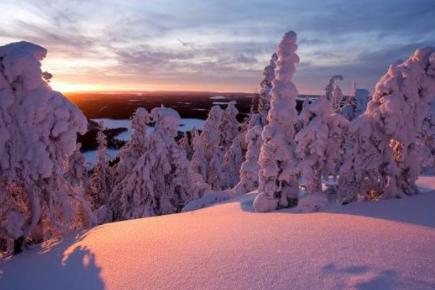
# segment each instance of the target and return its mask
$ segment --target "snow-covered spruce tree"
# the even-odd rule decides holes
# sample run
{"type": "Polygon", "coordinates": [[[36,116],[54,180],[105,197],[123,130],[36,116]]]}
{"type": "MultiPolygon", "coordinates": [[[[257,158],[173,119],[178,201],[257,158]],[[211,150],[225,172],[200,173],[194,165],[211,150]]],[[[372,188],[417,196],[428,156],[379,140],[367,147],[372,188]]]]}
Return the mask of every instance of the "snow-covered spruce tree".
{"type": "Polygon", "coordinates": [[[191,164],[194,171],[202,176],[205,182],[209,184],[213,189],[222,190],[222,169],[224,153],[221,143],[221,132],[220,132],[223,110],[218,106],[213,106],[210,111],[207,119],[204,124],[201,134],[193,139],[193,148],[194,152],[192,157],[191,164]]]}
{"type": "Polygon", "coordinates": [[[334,91],[336,87],[336,83],[339,79],[341,81],[343,80],[343,76],[339,75],[335,75],[331,77],[328,84],[325,88],[325,95],[327,99],[328,100],[332,102],[333,102],[334,92],[334,91]]]}
{"type": "Polygon", "coordinates": [[[296,147],[295,151],[299,160],[298,165],[302,178],[302,184],[305,186],[308,193],[317,193],[322,191],[321,184],[321,179],[326,160],[326,149],[328,145],[328,137],[329,129],[327,123],[328,118],[332,113],[332,106],[330,101],[325,97],[321,96],[320,98],[309,105],[304,107],[300,115],[303,125],[302,129],[295,135],[296,147]]]}
{"type": "Polygon", "coordinates": [[[223,112],[221,122],[219,126],[219,130],[222,136],[221,139],[221,145],[225,153],[230,148],[234,140],[239,133],[240,124],[236,118],[239,112],[235,105],[235,101],[230,101],[227,106],[223,112]]]}
{"type": "Polygon", "coordinates": [[[247,146],[247,151],[245,156],[245,160],[242,164],[240,170],[240,180],[233,189],[233,193],[236,195],[244,194],[258,188],[258,179],[259,169],[258,158],[260,153],[261,139],[261,134],[262,128],[259,124],[249,129],[245,135],[247,146]]]}
{"type": "Polygon", "coordinates": [[[296,70],[295,65],[300,61],[295,52],[297,48],[296,41],[296,33],[292,31],[285,33],[277,50],[278,59],[275,74],[275,78],[272,83],[271,98],[271,107],[267,116],[268,124],[264,128],[262,134],[262,143],[259,160],[260,169],[259,174],[259,193],[254,201],[255,210],[261,212],[273,210],[279,207],[287,207],[293,205],[297,202],[298,194],[297,167],[297,160],[294,154],[295,144],[294,140],[295,130],[295,125],[297,113],[296,108],[296,97],[298,93],[296,88],[292,81],[292,77],[296,70]]]}
{"type": "Polygon", "coordinates": [[[96,154],[96,162],[92,174],[90,178],[89,187],[87,190],[87,198],[89,199],[92,206],[92,209],[96,211],[100,222],[102,222],[101,217],[102,218],[100,211],[105,211],[107,207],[114,182],[113,175],[113,170],[109,164],[109,157],[107,151],[107,142],[106,137],[103,131],[103,123],[99,123],[99,130],[97,134],[97,138],[98,146],[96,154]]]}
{"type": "Polygon", "coordinates": [[[422,165],[425,171],[430,174],[435,174],[435,102],[432,102],[431,107],[426,116],[423,122],[422,129],[418,137],[418,142],[421,148],[422,154],[422,165]]]}
{"type": "Polygon", "coordinates": [[[348,155],[340,170],[339,189],[339,197],[341,202],[345,203],[353,201],[360,197],[365,198],[379,197],[384,198],[401,197],[417,193],[415,182],[421,170],[421,158],[418,144],[417,135],[421,130],[424,118],[434,98],[435,92],[435,48],[424,48],[418,50],[407,60],[401,64],[390,66],[389,71],[377,82],[373,98],[369,103],[366,111],[352,122],[350,127],[351,137],[346,149],[348,155]]]}
{"type": "Polygon", "coordinates": [[[336,85],[333,92],[332,97],[331,104],[332,102],[332,108],[334,112],[340,112],[341,108],[341,105],[343,97],[343,93],[341,89],[338,85],[336,85]]]}
{"type": "Polygon", "coordinates": [[[146,151],[147,131],[146,131],[149,120],[149,112],[144,108],[140,107],[136,109],[136,110],[131,120],[131,124],[132,132],[130,140],[122,147],[118,155],[119,161],[116,165],[114,170],[115,178],[115,183],[121,182],[134,167],[137,161],[146,151]]]}
{"type": "Polygon", "coordinates": [[[223,169],[222,176],[223,174],[222,184],[222,188],[226,189],[234,187],[239,181],[240,177],[239,176],[239,172],[244,159],[243,149],[242,149],[245,137],[245,133],[240,133],[234,138],[232,143],[229,149],[225,152],[223,164],[223,169]]]}
{"type": "Polygon", "coordinates": [[[349,121],[339,113],[334,113],[327,118],[328,131],[328,145],[325,153],[326,157],[325,166],[322,175],[326,178],[333,177],[334,181],[336,181],[339,173],[339,169],[342,164],[345,151],[345,145],[346,139],[348,135],[349,125],[349,121]]]}
{"type": "MultiPolygon", "coordinates": [[[[189,133],[185,131],[183,135],[178,142],[181,147],[183,148],[186,153],[188,160],[191,160],[193,153],[193,148],[191,144],[191,139],[194,137],[189,137],[189,133]]],[[[193,136],[193,133],[197,130],[193,129],[190,133],[190,136],[193,136]]]]}
{"type": "Polygon", "coordinates": [[[180,118],[177,112],[172,109],[162,107],[160,108],[154,108],[151,112],[151,117],[155,124],[155,130],[149,135],[149,145],[146,152],[140,158],[131,173],[119,184],[115,187],[114,192],[120,192],[113,197],[119,197],[119,199],[113,200],[114,220],[120,220],[173,213],[179,212],[186,203],[201,196],[204,189],[203,184],[195,183],[198,181],[197,177],[190,168],[185,152],[180,145],[176,143],[175,139],[180,118]]]}
{"type": "Polygon", "coordinates": [[[333,113],[332,104],[325,97],[322,97],[311,104],[304,107],[300,117],[303,126],[295,136],[296,145],[296,153],[299,159],[298,167],[299,167],[303,181],[308,193],[322,192],[321,183],[322,176],[328,177],[329,175],[336,176],[342,157],[344,139],[348,125],[348,121],[339,114],[333,113]]]}
{"type": "Polygon", "coordinates": [[[46,55],[46,49],[28,42],[17,42],[0,47],[0,239],[15,240],[15,250],[20,252],[23,241],[27,239],[35,243],[57,236],[68,230],[92,225],[93,217],[86,202],[64,177],[69,158],[76,148],[76,133],[85,133],[87,125],[86,118],[78,108],[67,100],[61,93],[53,91],[42,78],[40,62],[46,55]]]}
{"type": "Polygon", "coordinates": [[[80,150],[81,148],[81,144],[77,143],[76,149],[70,157],[69,160],[67,170],[65,174],[66,179],[70,182],[72,186],[84,193],[84,191],[88,183],[88,169],[86,160],[80,150]]]}
{"type": "Polygon", "coordinates": [[[263,79],[260,83],[260,91],[258,105],[258,111],[261,117],[260,120],[262,126],[266,125],[267,119],[267,115],[270,108],[270,92],[272,88],[272,82],[275,77],[275,69],[278,56],[275,52],[271,57],[269,65],[264,68],[263,75],[263,79]]]}

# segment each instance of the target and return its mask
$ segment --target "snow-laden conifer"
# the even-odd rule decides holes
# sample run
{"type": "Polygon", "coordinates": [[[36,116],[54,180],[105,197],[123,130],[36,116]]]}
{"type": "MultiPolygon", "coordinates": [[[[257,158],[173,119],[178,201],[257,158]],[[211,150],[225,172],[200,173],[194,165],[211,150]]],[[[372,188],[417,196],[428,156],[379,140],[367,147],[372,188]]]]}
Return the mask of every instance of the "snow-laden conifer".
{"type": "Polygon", "coordinates": [[[16,251],[20,249],[24,239],[29,239],[33,242],[40,242],[69,230],[92,225],[92,215],[82,195],[74,190],[73,186],[67,181],[64,175],[68,167],[69,158],[76,149],[76,141],[77,133],[85,133],[87,125],[86,119],[82,112],[65,98],[61,93],[53,91],[42,78],[40,61],[46,56],[47,50],[29,42],[17,42],[0,47],[0,236],[4,239],[15,239],[17,247],[16,251]]]}
{"type": "Polygon", "coordinates": [[[123,181],[116,186],[114,192],[120,193],[114,195],[115,199],[111,201],[115,221],[119,220],[166,214],[179,212],[185,204],[192,200],[200,197],[207,188],[202,181],[190,168],[185,152],[180,145],[176,143],[175,138],[180,118],[178,113],[172,109],[162,107],[151,110],[151,118],[155,125],[155,129],[149,136],[147,150],[139,159],[132,171],[123,181]]]}
{"type": "Polygon", "coordinates": [[[296,149],[296,153],[299,159],[298,165],[302,178],[302,182],[309,194],[317,193],[322,191],[321,185],[322,176],[327,178],[331,175],[335,177],[342,158],[344,140],[348,123],[346,119],[337,113],[333,113],[332,103],[323,96],[311,104],[304,107],[300,116],[302,127],[296,135],[295,140],[297,144],[296,149]]]}
{"type": "MultiPolygon", "coordinates": [[[[107,142],[106,137],[103,131],[104,127],[102,121],[99,125],[99,129],[97,134],[97,138],[98,146],[96,154],[96,162],[94,167],[90,178],[89,187],[86,192],[87,196],[91,203],[93,210],[97,211],[101,211],[102,207],[106,210],[114,183],[113,168],[111,168],[109,162],[110,158],[107,152],[107,142]]],[[[96,215],[100,215],[99,213],[96,215]]]]}
{"type": "Polygon", "coordinates": [[[149,121],[149,114],[145,108],[140,107],[136,109],[136,110],[132,118],[131,124],[132,132],[130,140],[122,147],[118,155],[119,161],[115,167],[115,183],[121,182],[134,167],[138,159],[144,154],[146,150],[147,138],[147,125],[149,121]]]}
{"type": "Polygon", "coordinates": [[[191,164],[194,171],[202,176],[205,182],[209,184],[214,189],[222,189],[222,170],[224,154],[224,151],[221,145],[221,131],[220,131],[222,120],[223,110],[218,106],[213,106],[210,111],[207,119],[204,124],[201,134],[193,138],[193,148],[194,152],[192,157],[191,164]]]}
{"type": "Polygon", "coordinates": [[[424,119],[435,95],[435,48],[423,48],[417,50],[409,59],[400,64],[390,66],[387,73],[376,84],[375,91],[366,111],[351,123],[349,143],[346,148],[347,154],[345,161],[340,170],[339,189],[339,197],[342,202],[347,202],[355,200],[360,197],[365,198],[373,198],[380,197],[384,198],[401,197],[417,193],[415,182],[421,170],[421,152],[418,145],[417,135],[421,131],[424,119]]]}
{"type": "Polygon", "coordinates": [[[267,115],[270,108],[270,98],[271,98],[270,94],[272,87],[272,82],[275,77],[275,71],[277,59],[277,55],[278,54],[274,53],[271,58],[269,64],[264,68],[263,73],[263,79],[260,83],[260,91],[258,105],[258,112],[260,113],[260,117],[259,121],[261,122],[261,126],[266,125],[267,119],[267,115]]]}
{"type": "Polygon", "coordinates": [[[294,139],[296,118],[297,114],[296,109],[296,98],[298,93],[296,88],[292,81],[292,77],[296,70],[295,65],[299,62],[299,58],[295,53],[297,48],[296,41],[296,33],[292,31],[285,33],[282,39],[277,51],[278,58],[275,73],[275,77],[272,83],[271,98],[271,107],[267,117],[268,123],[264,128],[262,134],[262,143],[259,161],[260,166],[259,179],[259,193],[254,202],[254,206],[257,211],[269,211],[281,207],[291,206],[297,201],[298,193],[297,168],[297,160],[294,154],[295,144],[294,139]]]}
{"type": "Polygon", "coordinates": [[[239,135],[240,130],[240,124],[237,119],[238,111],[235,105],[235,101],[231,101],[223,111],[222,116],[221,122],[219,126],[219,130],[221,135],[221,143],[222,149],[226,152],[231,146],[233,142],[237,135],[239,135]]]}
{"type": "Polygon", "coordinates": [[[245,137],[247,145],[247,149],[244,161],[241,166],[239,176],[240,174],[240,180],[233,189],[234,194],[238,195],[246,193],[258,188],[258,177],[259,169],[258,158],[260,153],[261,139],[261,134],[262,128],[259,124],[249,129],[246,133],[245,137]]]}

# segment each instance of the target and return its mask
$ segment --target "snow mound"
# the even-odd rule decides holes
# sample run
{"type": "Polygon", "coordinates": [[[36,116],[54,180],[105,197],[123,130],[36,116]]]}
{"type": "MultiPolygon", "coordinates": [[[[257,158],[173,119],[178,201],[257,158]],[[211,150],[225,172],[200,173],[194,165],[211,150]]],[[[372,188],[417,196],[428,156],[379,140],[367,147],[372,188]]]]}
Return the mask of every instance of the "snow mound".
{"type": "Polygon", "coordinates": [[[321,193],[314,193],[308,194],[299,199],[297,207],[299,211],[304,212],[313,212],[321,210],[327,207],[329,203],[327,196],[325,193],[319,192],[321,193]]]}
{"type": "Polygon", "coordinates": [[[198,199],[192,201],[183,207],[182,211],[185,212],[196,210],[210,206],[223,201],[227,200],[231,198],[231,193],[227,190],[225,191],[208,191],[203,194],[205,195],[198,199]]]}
{"type": "Polygon", "coordinates": [[[0,289],[183,289],[435,289],[435,177],[426,177],[419,180],[419,184],[433,191],[398,200],[386,200],[331,207],[328,212],[306,213],[302,214],[284,210],[261,214],[243,210],[241,202],[252,202],[254,194],[237,198],[223,204],[197,211],[107,224],[93,229],[77,240],[71,237],[54,246],[28,251],[8,261],[0,262],[0,289]]]}

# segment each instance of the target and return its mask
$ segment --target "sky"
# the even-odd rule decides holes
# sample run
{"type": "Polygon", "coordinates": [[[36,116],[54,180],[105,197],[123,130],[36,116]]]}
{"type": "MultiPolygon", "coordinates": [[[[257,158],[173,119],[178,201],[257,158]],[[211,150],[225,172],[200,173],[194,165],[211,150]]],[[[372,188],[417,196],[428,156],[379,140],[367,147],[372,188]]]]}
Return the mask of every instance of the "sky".
{"type": "Polygon", "coordinates": [[[60,91],[168,90],[257,92],[263,71],[282,36],[288,29],[298,32],[298,54],[301,60],[294,81],[301,94],[321,94],[331,75],[342,74],[345,79],[340,84],[346,94],[351,94],[354,80],[358,87],[372,90],[376,82],[391,64],[406,59],[416,48],[435,44],[435,0],[367,0],[363,1],[335,0],[190,0],[98,1],[0,0],[0,45],[21,40],[31,41],[48,48],[48,56],[43,62],[43,68],[54,75],[52,86],[60,91]]]}

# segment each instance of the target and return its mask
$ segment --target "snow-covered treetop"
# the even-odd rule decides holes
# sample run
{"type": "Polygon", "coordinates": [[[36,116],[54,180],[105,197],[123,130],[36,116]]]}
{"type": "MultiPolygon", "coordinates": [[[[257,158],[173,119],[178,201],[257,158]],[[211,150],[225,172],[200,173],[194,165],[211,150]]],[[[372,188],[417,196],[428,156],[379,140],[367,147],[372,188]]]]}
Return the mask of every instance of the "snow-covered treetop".
{"type": "Polygon", "coordinates": [[[141,121],[144,121],[142,122],[147,123],[148,121],[149,115],[148,111],[144,108],[142,107],[138,107],[140,108],[137,108],[134,114],[134,118],[133,116],[132,121],[133,123],[133,120],[137,120],[135,122],[137,123],[141,121]]]}
{"type": "Polygon", "coordinates": [[[277,68],[275,72],[275,79],[273,82],[273,87],[271,93],[272,96],[271,103],[276,102],[280,104],[272,105],[267,118],[269,122],[275,122],[286,126],[290,123],[294,123],[296,118],[295,101],[295,97],[298,93],[296,88],[291,80],[296,70],[295,64],[299,63],[299,58],[295,52],[298,48],[296,43],[297,37],[295,32],[289,30],[283,37],[278,47],[277,52],[279,57],[277,63],[277,68]],[[280,100],[286,100],[290,97],[289,102],[281,102],[280,100]]]}
{"type": "Polygon", "coordinates": [[[327,99],[332,101],[333,96],[336,82],[339,80],[341,81],[343,80],[343,76],[341,75],[333,75],[330,79],[328,84],[325,88],[325,95],[327,99]]]}
{"type": "Polygon", "coordinates": [[[326,98],[324,97],[320,97],[320,98],[312,103],[305,106],[304,106],[302,111],[300,115],[300,117],[304,123],[308,122],[311,118],[313,116],[320,116],[323,118],[325,118],[333,113],[331,102],[326,98]]]}
{"type": "MultiPolygon", "coordinates": [[[[45,48],[29,42],[22,41],[20,42],[13,43],[0,47],[0,58],[2,58],[2,63],[4,67],[4,75],[9,83],[12,83],[21,77],[24,88],[28,90],[36,89],[44,82],[41,77],[42,73],[40,67],[40,61],[46,56],[47,52],[45,48]]],[[[4,87],[0,84],[0,89],[4,87]]]]}
{"type": "Polygon", "coordinates": [[[180,122],[180,116],[177,111],[173,109],[164,107],[159,107],[151,110],[151,116],[152,120],[156,122],[156,130],[162,130],[168,132],[170,136],[175,136],[177,133],[178,126],[180,122]]]}
{"type": "Polygon", "coordinates": [[[366,197],[368,191],[386,198],[399,197],[414,194],[419,191],[415,184],[421,169],[422,156],[418,146],[418,137],[423,127],[423,119],[427,116],[427,112],[435,96],[435,46],[416,50],[412,56],[402,63],[390,66],[387,73],[382,76],[376,85],[374,94],[364,113],[352,121],[350,127],[350,145],[348,149],[349,154],[340,170],[340,177],[339,196],[346,202],[354,200],[360,196],[366,197]]]}
{"type": "Polygon", "coordinates": [[[223,110],[219,107],[221,106],[214,105],[209,112],[208,116],[204,124],[204,129],[202,130],[206,131],[211,130],[211,129],[219,126],[221,122],[223,113],[223,110]]]}
{"type": "Polygon", "coordinates": [[[273,80],[275,73],[276,62],[278,58],[277,54],[275,53],[274,53],[271,58],[269,63],[270,64],[265,67],[263,72],[264,80],[270,82],[273,80]]]}
{"type": "Polygon", "coordinates": [[[131,125],[133,132],[131,138],[132,147],[133,146],[144,146],[146,135],[146,125],[149,121],[149,115],[148,111],[144,108],[142,107],[138,107],[140,108],[137,108],[132,118],[132,125],[131,125]]]}
{"type": "Polygon", "coordinates": [[[76,148],[76,134],[85,132],[87,128],[87,120],[81,111],[61,94],[53,91],[50,87],[42,78],[41,66],[40,62],[46,55],[46,49],[28,42],[17,42],[0,47],[0,109],[3,113],[2,117],[8,124],[7,129],[9,142],[15,146],[5,151],[3,146],[7,141],[5,128],[0,139],[0,152],[4,152],[0,158],[0,163],[3,170],[10,169],[35,178],[51,176],[53,172],[65,169],[69,157],[76,148]]]}
{"type": "Polygon", "coordinates": [[[264,78],[261,83],[261,92],[260,92],[262,96],[268,99],[269,98],[269,94],[271,87],[271,83],[273,80],[275,76],[275,71],[277,59],[278,57],[276,53],[274,53],[271,58],[269,63],[264,69],[263,74],[264,78]]]}
{"type": "Polygon", "coordinates": [[[376,85],[372,100],[369,102],[366,113],[372,116],[373,118],[382,120],[383,126],[385,133],[403,142],[414,139],[417,133],[415,126],[419,126],[425,117],[427,109],[434,98],[435,90],[435,47],[428,47],[415,50],[417,51],[407,60],[401,64],[397,65],[391,65],[387,73],[380,79],[376,85]],[[403,119],[404,116],[412,116],[413,120],[403,119]]]}

